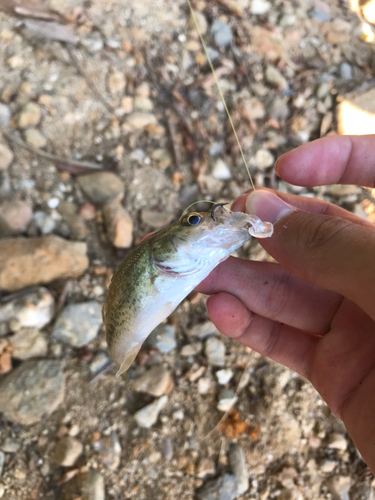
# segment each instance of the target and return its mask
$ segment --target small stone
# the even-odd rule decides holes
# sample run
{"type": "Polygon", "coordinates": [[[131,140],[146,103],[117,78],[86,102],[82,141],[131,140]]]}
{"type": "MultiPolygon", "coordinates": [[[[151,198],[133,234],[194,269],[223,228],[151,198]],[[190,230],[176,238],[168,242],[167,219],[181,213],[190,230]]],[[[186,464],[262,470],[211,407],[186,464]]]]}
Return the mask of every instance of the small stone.
{"type": "Polygon", "coordinates": [[[55,236],[48,236],[39,238],[9,238],[0,240],[0,290],[13,291],[39,284],[48,283],[57,279],[77,278],[88,268],[87,247],[86,243],[69,242],[55,236]]]}
{"type": "Polygon", "coordinates": [[[271,117],[278,121],[284,121],[288,118],[289,114],[289,107],[285,99],[280,97],[276,97],[273,101],[270,107],[269,112],[270,117],[271,117]]]}
{"type": "MultiPolygon", "coordinates": [[[[11,113],[9,106],[0,102],[0,127],[5,128],[7,128],[8,127],[10,123],[11,113]]],[[[1,165],[1,161],[0,163],[1,165]]],[[[1,166],[0,168],[1,170],[1,166]]]]}
{"type": "Polygon", "coordinates": [[[40,122],[41,116],[41,109],[39,105],[32,102],[28,102],[23,108],[21,112],[19,117],[18,126],[23,129],[30,127],[36,126],[40,122]]]}
{"type": "Polygon", "coordinates": [[[23,360],[35,357],[42,357],[46,355],[48,350],[48,347],[46,339],[40,331],[34,328],[26,328],[19,331],[9,338],[9,341],[12,347],[12,357],[23,360]]]}
{"type": "Polygon", "coordinates": [[[4,322],[9,322],[13,319],[17,319],[19,324],[19,328],[32,328],[41,329],[51,321],[54,315],[54,309],[55,305],[53,296],[46,288],[40,287],[35,290],[26,293],[19,297],[7,302],[0,306],[0,324],[4,322]]]}
{"type": "Polygon", "coordinates": [[[169,225],[174,219],[173,214],[166,212],[159,212],[154,210],[146,209],[141,210],[141,217],[143,222],[151,228],[156,230],[161,229],[169,225]]]}
{"type": "Polygon", "coordinates": [[[3,170],[9,169],[8,168],[12,162],[14,157],[13,152],[5,145],[1,143],[0,144],[0,171],[5,171],[3,170]]]}
{"type": "Polygon", "coordinates": [[[269,12],[271,8],[271,4],[266,0],[252,0],[250,10],[251,14],[256,15],[263,15],[269,12]]]}
{"type": "Polygon", "coordinates": [[[349,492],[351,485],[351,480],[350,476],[333,476],[327,481],[327,485],[330,492],[332,496],[332,500],[350,500],[349,492]]]}
{"type": "Polygon", "coordinates": [[[219,370],[216,372],[216,376],[220,385],[225,385],[233,378],[234,374],[232,370],[230,369],[221,369],[223,370],[219,370]]]}
{"type": "Polygon", "coordinates": [[[241,112],[248,120],[252,120],[261,119],[265,117],[265,108],[262,102],[256,97],[252,97],[243,101],[241,107],[241,112]]]}
{"type": "Polygon", "coordinates": [[[149,97],[151,92],[150,85],[149,83],[145,81],[136,87],[135,91],[135,95],[141,97],[145,97],[145,98],[149,97]]]}
{"type": "Polygon", "coordinates": [[[86,238],[87,234],[87,227],[83,218],[79,212],[78,206],[73,203],[63,201],[58,204],[58,212],[62,217],[63,222],[66,224],[69,230],[69,237],[74,240],[82,240],[86,238]]]}
{"type": "Polygon", "coordinates": [[[235,393],[232,389],[222,389],[219,394],[218,401],[217,409],[220,411],[225,412],[232,408],[237,401],[237,397],[235,393]]]}
{"type": "Polygon", "coordinates": [[[94,220],[96,217],[96,210],[94,206],[90,203],[87,202],[82,204],[79,210],[79,214],[81,215],[84,220],[94,220]]]}
{"type": "Polygon", "coordinates": [[[92,203],[99,205],[102,205],[107,202],[117,199],[121,201],[124,195],[124,185],[122,181],[118,176],[111,172],[101,172],[78,177],[78,182],[82,190],[92,203]]]}
{"type": "Polygon", "coordinates": [[[224,342],[219,339],[215,337],[211,337],[207,339],[205,346],[205,353],[209,364],[214,366],[218,366],[220,367],[225,366],[225,346],[224,342]]]}
{"type": "Polygon", "coordinates": [[[105,500],[105,485],[103,476],[95,470],[90,470],[85,473],[83,478],[82,493],[82,500],[105,500]]]}
{"type": "Polygon", "coordinates": [[[353,76],[353,69],[351,65],[347,63],[342,63],[340,66],[340,76],[344,81],[348,81],[352,80],[353,76]]]}
{"type": "MultiPolygon", "coordinates": [[[[196,11],[195,11],[194,15],[200,31],[202,35],[203,35],[207,33],[208,25],[207,20],[205,16],[202,12],[196,11]]],[[[192,16],[190,16],[188,20],[188,29],[193,31],[194,33],[196,29],[196,28],[194,20],[192,16]]]]}
{"type": "Polygon", "coordinates": [[[80,42],[89,52],[94,53],[99,51],[103,49],[104,45],[103,40],[100,38],[96,39],[92,38],[85,38],[83,37],[80,41],[80,42]]]}
{"type": "Polygon", "coordinates": [[[58,318],[52,330],[52,337],[56,340],[69,344],[75,347],[81,347],[87,344],[97,336],[99,329],[102,323],[101,312],[101,307],[99,303],[95,301],[91,301],[81,303],[71,304],[65,307],[58,318]]]}
{"type": "Polygon", "coordinates": [[[7,64],[8,64],[10,68],[15,69],[22,67],[24,63],[24,61],[22,57],[18,55],[15,55],[7,59],[7,64]]]}
{"type": "Polygon", "coordinates": [[[119,200],[115,198],[115,200],[107,202],[102,209],[108,237],[113,246],[117,248],[128,248],[132,245],[133,237],[133,223],[132,219],[119,200]]]}
{"type": "Polygon", "coordinates": [[[341,434],[337,433],[333,433],[329,435],[328,440],[328,447],[332,449],[335,449],[344,451],[347,449],[348,443],[347,439],[341,434]]]}
{"type": "Polygon", "coordinates": [[[72,467],[76,462],[83,451],[83,446],[78,440],[74,438],[69,436],[65,436],[58,442],[53,452],[51,459],[58,464],[64,467],[72,467]]]}
{"type": "Polygon", "coordinates": [[[133,102],[134,104],[134,109],[138,111],[143,111],[148,112],[153,110],[154,106],[153,101],[150,99],[146,97],[142,97],[138,96],[139,97],[135,97],[133,102]]]}
{"type": "Polygon", "coordinates": [[[330,474],[337,466],[337,462],[331,460],[325,459],[320,464],[320,470],[324,473],[330,474]]]}
{"type": "Polygon", "coordinates": [[[168,396],[162,396],[161,398],[156,400],[152,403],[146,406],[134,414],[134,418],[139,426],[145,428],[149,428],[153,426],[157,421],[160,411],[164,408],[168,401],[168,396]]]}
{"type": "Polygon", "coordinates": [[[243,495],[249,488],[249,475],[247,467],[245,455],[242,448],[239,444],[231,444],[229,452],[229,459],[233,474],[235,478],[237,486],[237,495],[243,495]]]}
{"type": "Polygon", "coordinates": [[[266,149],[259,149],[256,153],[254,158],[254,162],[257,168],[264,170],[268,168],[274,164],[274,157],[270,151],[266,149]]]}
{"type": "Polygon", "coordinates": [[[47,235],[52,233],[56,227],[56,221],[51,215],[46,213],[47,212],[40,211],[36,211],[33,215],[33,217],[35,224],[37,228],[42,234],[43,235],[47,235]]]}
{"type": "Polygon", "coordinates": [[[4,442],[1,444],[0,448],[3,452],[13,454],[18,452],[21,447],[21,445],[20,443],[9,438],[6,438],[4,442]]]}
{"type": "Polygon", "coordinates": [[[169,394],[174,387],[174,383],[170,371],[166,370],[163,365],[156,365],[151,368],[142,375],[134,380],[132,387],[134,391],[150,394],[151,396],[158,397],[169,394]]]}
{"type": "Polygon", "coordinates": [[[212,382],[210,378],[206,377],[203,377],[198,380],[198,390],[199,394],[206,394],[211,390],[212,386],[212,382]]]}
{"type": "Polygon", "coordinates": [[[211,480],[200,489],[197,494],[197,500],[235,500],[237,497],[237,486],[236,481],[234,476],[229,474],[224,474],[215,479],[211,480]]]}
{"type": "Polygon", "coordinates": [[[0,237],[9,236],[24,232],[26,229],[32,218],[32,207],[27,202],[14,200],[13,201],[5,202],[0,205],[0,237]]]}
{"type": "Polygon", "coordinates": [[[201,339],[204,339],[212,335],[217,333],[217,331],[216,327],[213,322],[209,321],[206,321],[206,322],[195,325],[189,329],[188,334],[197,337],[201,339]]]}
{"type": "Polygon", "coordinates": [[[40,421],[43,416],[51,414],[63,401],[65,389],[65,383],[62,365],[61,361],[49,360],[36,361],[32,360],[23,363],[0,381],[0,407],[9,420],[25,425],[30,425],[40,421]]]}
{"type": "Polygon", "coordinates": [[[183,357],[187,357],[194,356],[200,353],[202,349],[202,343],[200,342],[197,342],[183,346],[180,352],[180,356],[183,357]]]}
{"type": "Polygon", "coordinates": [[[173,445],[172,438],[168,436],[168,437],[165,438],[162,443],[162,454],[164,458],[168,461],[172,460],[173,456],[173,445]]]}
{"type": "Polygon", "coordinates": [[[126,83],[126,80],[124,74],[116,70],[114,70],[109,76],[107,82],[108,88],[111,93],[118,93],[124,91],[126,83]]]}
{"type": "Polygon", "coordinates": [[[199,462],[198,466],[197,471],[196,473],[199,478],[204,479],[208,476],[211,476],[215,474],[216,470],[215,464],[213,460],[210,458],[204,458],[199,462]]]}
{"type": "Polygon", "coordinates": [[[284,90],[288,89],[288,83],[287,81],[277,68],[271,65],[268,65],[265,72],[265,76],[267,81],[271,84],[278,88],[280,90],[284,90]]]}
{"type": "Polygon", "coordinates": [[[212,175],[215,179],[222,180],[228,180],[232,178],[232,176],[231,172],[229,168],[223,160],[219,159],[218,159],[215,164],[212,171],[212,175]]]}
{"type": "Polygon", "coordinates": [[[151,125],[157,125],[157,119],[155,115],[151,113],[141,112],[134,112],[127,116],[125,120],[125,124],[129,126],[132,129],[137,130],[141,130],[151,125]]]}
{"type": "Polygon", "coordinates": [[[278,479],[285,489],[289,490],[293,490],[295,488],[295,484],[294,480],[297,478],[298,474],[295,468],[291,467],[284,467],[280,473],[278,475],[278,479]]]}
{"type": "Polygon", "coordinates": [[[147,344],[151,346],[155,347],[162,353],[167,353],[171,351],[176,348],[176,331],[174,327],[170,325],[166,324],[161,324],[151,333],[147,340],[147,344]]]}
{"type": "Polygon", "coordinates": [[[98,352],[94,357],[91,363],[90,364],[90,369],[91,373],[95,374],[100,372],[103,369],[110,364],[110,361],[107,355],[103,352],[98,352]]]}
{"type": "Polygon", "coordinates": [[[1,482],[0,484],[0,498],[3,498],[5,493],[5,487],[1,482]]]}
{"type": "Polygon", "coordinates": [[[33,147],[38,149],[42,148],[46,146],[47,142],[46,138],[42,135],[38,129],[34,128],[29,128],[25,130],[25,139],[27,143],[33,147]]]}
{"type": "Polygon", "coordinates": [[[111,470],[115,470],[119,467],[121,456],[122,449],[116,432],[112,431],[110,436],[104,438],[100,440],[99,444],[100,454],[101,460],[105,466],[111,470]]]}
{"type": "Polygon", "coordinates": [[[215,19],[211,27],[211,33],[217,46],[221,48],[225,48],[232,44],[233,39],[232,30],[228,24],[218,19],[215,19]]]}

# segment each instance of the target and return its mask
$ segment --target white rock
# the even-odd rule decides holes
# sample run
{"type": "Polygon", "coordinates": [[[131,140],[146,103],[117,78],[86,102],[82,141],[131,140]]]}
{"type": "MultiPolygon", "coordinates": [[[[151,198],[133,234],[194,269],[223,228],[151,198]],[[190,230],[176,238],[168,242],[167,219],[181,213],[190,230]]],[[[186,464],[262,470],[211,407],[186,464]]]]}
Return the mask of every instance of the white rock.
{"type": "Polygon", "coordinates": [[[344,451],[347,449],[348,443],[348,442],[345,437],[341,434],[338,433],[334,433],[329,436],[328,441],[328,447],[332,449],[335,449],[344,451]]]}
{"type": "Polygon", "coordinates": [[[254,162],[257,167],[262,170],[267,168],[273,165],[274,161],[274,157],[270,151],[266,149],[259,149],[256,153],[254,158],[254,162]]]}
{"type": "Polygon", "coordinates": [[[108,88],[111,93],[115,93],[122,92],[125,88],[126,82],[124,74],[116,70],[109,75],[107,82],[108,88]]]}
{"type": "Polygon", "coordinates": [[[223,389],[220,393],[217,408],[220,411],[225,412],[232,408],[234,406],[238,399],[233,390],[229,389],[223,389]]]}
{"type": "Polygon", "coordinates": [[[168,401],[168,396],[163,396],[152,403],[146,406],[134,414],[134,418],[139,426],[145,428],[149,428],[153,426],[157,421],[160,411],[164,408],[168,401]]]}
{"type": "Polygon", "coordinates": [[[32,128],[30,128],[25,131],[25,139],[27,143],[33,147],[38,149],[42,148],[46,146],[47,142],[46,138],[42,135],[38,129],[32,128]]]}
{"type": "Polygon", "coordinates": [[[211,337],[206,341],[205,348],[205,353],[209,364],[221,367],[225,365],[225,346],[224,342],[219,339],[215,337],[211,337]]]}
{"type": "Polygon", "coordinates": [[[252,0],[250,10],[251,14],[256,15],[263,15],[267,13],[271,9],[271,5],[268,1],[264,0],[252,0]]]}
{"type": "Polygon", "coordinates": [[[219,370],[216,372],[216,376],[220,385],[225,385],[232,379],[234,374],[232,370],[230,369],[221,369],[223,370],[219,370]]]}
{"type": "Polygon", "coordinates": [[[212,175],[215,179],[222,180],[228,180],[232,178],[232,176],[231,172],[229,168],[223,160],[219,159],[218,159],[215,164],[212,171],[212,175]]]}
{"type": "Polygon", "coordinates": [[[150,125],[157,125],[157,120],[155,115],[150,113],[142,112],[134,112],[127,116],[125,123],[132,128],[136,130],[140,130],[150,125]]]}
{"type": "Polygon", "coordinates": [[[23,108],[20,114],[18,124],[19,128],[26,128],[38,125],[40,121],[41,117],[41,109],[39,105],[32,102],[28,102],[23,108]]]}

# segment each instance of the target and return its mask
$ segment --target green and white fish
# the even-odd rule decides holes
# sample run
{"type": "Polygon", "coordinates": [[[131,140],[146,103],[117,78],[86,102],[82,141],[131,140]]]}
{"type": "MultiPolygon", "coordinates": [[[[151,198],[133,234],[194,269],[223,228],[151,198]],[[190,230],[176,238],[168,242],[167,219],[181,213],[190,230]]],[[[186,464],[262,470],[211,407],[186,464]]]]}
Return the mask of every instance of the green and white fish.
{"type": "Polygon", "coordinates": [[[228,258],[231,253],[245,243],[252,236],[267,237],[272,235],[273,225],[262,221],[255,216],[242,213],[231,213],[225,210],[213,214],[218,205],[210,212],[190,212],[168,227],[153,234],[142,242],[130,253],[114,274],[102,312],[109,352],[112,359],[119,367],[118,376],[125,372],[134,360],[144,341],[157,325],[167,318],[186,296],[221,262],[228,258]]]}

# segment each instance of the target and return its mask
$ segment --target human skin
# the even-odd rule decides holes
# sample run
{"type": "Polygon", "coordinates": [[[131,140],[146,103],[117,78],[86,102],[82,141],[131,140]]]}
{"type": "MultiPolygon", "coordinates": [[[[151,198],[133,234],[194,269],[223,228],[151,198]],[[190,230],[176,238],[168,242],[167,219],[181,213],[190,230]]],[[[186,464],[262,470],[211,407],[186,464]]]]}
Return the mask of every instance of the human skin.
{"type": "MultiPolygon", "coordinates": [[[[274,223],[274,236],[258,241],[279,264],[255,262],[231,258],[219,265],[198,287],[199,292],[211,295],[207,302],[209,316],[221,332],[262,354],[294,370],[310,381],[336,415],[343,420],[347,430],[370,469],[375,473],[375,225],[341,208],[320,200],[259,189],[249,195],[243,195],[234,202],[232,210],[248,212],[274,223]]],[[[278,175],[287,182],[301,186],[316,186],[330,184],[356,184],[375,188],[375,135],[364,136],[346,136],[323,138],[298,148],[280,157],[275,167],[278,175]]]]}

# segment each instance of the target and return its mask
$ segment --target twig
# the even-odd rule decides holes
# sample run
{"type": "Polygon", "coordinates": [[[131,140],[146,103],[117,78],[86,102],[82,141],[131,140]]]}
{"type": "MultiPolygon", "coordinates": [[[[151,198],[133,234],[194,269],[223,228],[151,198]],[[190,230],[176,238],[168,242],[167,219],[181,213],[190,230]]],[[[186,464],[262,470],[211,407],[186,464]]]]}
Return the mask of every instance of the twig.
{"type": "Polygon", "coordinates": [[[8,141],[26,149],[36,154],[41,157],[58,163],[70,165],[81,168],[86,169],[103,170],[103,166],[99,164],[91,162],[80,161],[72,159],[67,159],[63,157],[40,150],[26,143],[21,139],[13,135],[3,131],[3,135],[8,141]]]}

